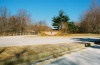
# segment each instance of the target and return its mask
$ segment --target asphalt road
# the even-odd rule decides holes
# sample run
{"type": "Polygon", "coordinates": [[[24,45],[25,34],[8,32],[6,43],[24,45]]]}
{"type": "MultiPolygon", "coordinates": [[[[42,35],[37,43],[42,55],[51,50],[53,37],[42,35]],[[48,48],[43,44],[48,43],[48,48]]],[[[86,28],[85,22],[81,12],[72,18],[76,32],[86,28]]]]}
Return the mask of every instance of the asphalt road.
{"type": "Polygon", "coordinates": [[[47,64],[44,65],[100,65],[100,46],[99,45],[95,45],[97,46],[90,47],[85,50],[81,52],[75,53],[69,56],[63,56],[62,58],[55,61],[51,62],[47,64]]]}

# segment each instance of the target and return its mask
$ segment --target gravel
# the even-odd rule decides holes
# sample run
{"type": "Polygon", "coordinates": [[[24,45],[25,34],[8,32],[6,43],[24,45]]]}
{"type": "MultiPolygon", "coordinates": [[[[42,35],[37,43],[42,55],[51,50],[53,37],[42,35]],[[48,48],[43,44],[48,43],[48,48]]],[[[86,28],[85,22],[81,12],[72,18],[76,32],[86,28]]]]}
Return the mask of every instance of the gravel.
{"type": "MultiPolygon", "coordinates": [[[[30,45],[34,45],[47,44],[52,44],[65,43],[69,43],[82,41],[77,38],[85,38],[87,37],[76,36],[72,37],[71,35],[70,37],[64,36],[32,36],[26,35],[28,36],[8,36],[0,37],[0,46],[17,46],[30,45]]],[[[93,37],[88,37],[91,38],[95,38],[93,37]]],[[[99,37],[98,36],[98,38],[99,38],[99,37]]]]}

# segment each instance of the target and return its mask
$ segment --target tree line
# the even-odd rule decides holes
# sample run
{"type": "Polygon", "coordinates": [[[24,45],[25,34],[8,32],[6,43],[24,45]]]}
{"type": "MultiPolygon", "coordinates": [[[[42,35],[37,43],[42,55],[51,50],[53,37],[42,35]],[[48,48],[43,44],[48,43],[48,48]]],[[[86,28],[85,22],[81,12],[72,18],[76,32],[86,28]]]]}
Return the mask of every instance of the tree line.
{"type": "Polygon", "coordinates": [[[11,35],[15,34],[13,35],[17,34],[15,35],[24,34],[33,33],[33,31],[35,35],[36,34],[40,33],[40,31],[42,31],[50,29],[50,28],[46,23],[45,21],[40,20],[39,22],[35,23],[34,24],[29,13],[24,9],[22,9],[18,10],[16,14],[15,15],[11,15],[11,11],[10,13],[6,7],[0,7],[0,35],[11,35]]]}
{"type": "Polygon", "coordinates": [[[97,0],[93,0],[93,1],[90,6],[88,10],[82,15],[80,17],[80,22],[81,20],[80,27],[80,32],[83,33],[87,33],[100,34],[100,6],[98,1],[97,0]]]}
{"type": "Polygon", "coordinates": [[[87,33],[96,34],[100,34],[100,6],[97,0],[93,0],[88,10],[83,13],[80,17],[80,18],[79,22],[68,21],[71,19],[68,17],[68,14],[67,16],[65,12],[61,10],[58,15],[58,16],[53,17],[52,19],[53,23],[53,24],[51,25],[55,27],[56,25],[58,30],[62,30],[64,34],[65,33],[87,33]]]}
{"type": "MultiPolygon", "coordinates": [[[[19,9],[16,13],[15,15],[12,15],[6,7],[0,7],[0,35],[13,35],[28,34],[40,34],[42,30],[43,31],[51,30],[51,28],[47,25],[45,21],[41,20],[35,23],[31,18],[30,12],[29,14],[25,9],[19,9]]],[[[86,11],[80,16],[79,23],[72,21],[70,21],[70,19],[63,10],[59,11],[59,12],[58,16],[54,16],[52,19],[52,23],[53,21],[52,26],[54,26],[55,27],[56,25],[56,30],[62,30],[63,33],[89,33],[96,34],[100,34],[100,6],[97,0],[93,0],[88,10],[86,11]]]]}

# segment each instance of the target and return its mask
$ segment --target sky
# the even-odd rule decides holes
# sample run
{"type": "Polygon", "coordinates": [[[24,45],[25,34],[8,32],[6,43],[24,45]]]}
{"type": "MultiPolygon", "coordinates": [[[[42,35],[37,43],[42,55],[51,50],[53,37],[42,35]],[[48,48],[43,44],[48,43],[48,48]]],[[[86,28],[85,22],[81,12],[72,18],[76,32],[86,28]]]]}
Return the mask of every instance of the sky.
{"type": "Polygon", "coordinates": [[[70,19],[70,21],[74,21],[77,22],[79,21],[79,17],[82,13],[88,9],[92,1],[93,0],[0,0],[0,7],[6,7],[10,12],[11,10],[11,14],[16,14],[16,12],[20,9],[24,9],[28,11],[31,15],[31,17],[33,21],[33,22],[37,22],[41,20],[45,20],[50,27],[52,24],[52,19],[53,17],[58,15],[59,11],[62,10],[67,13],[65,14],[68,15],[70,19]]]}

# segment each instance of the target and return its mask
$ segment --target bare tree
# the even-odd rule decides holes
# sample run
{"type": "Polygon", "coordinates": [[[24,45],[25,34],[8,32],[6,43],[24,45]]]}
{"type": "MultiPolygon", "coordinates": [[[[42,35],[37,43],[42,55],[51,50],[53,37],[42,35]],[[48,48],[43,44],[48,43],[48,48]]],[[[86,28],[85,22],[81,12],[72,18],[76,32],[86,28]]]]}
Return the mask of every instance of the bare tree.
{"type": "Polygon", "coordinates": [[[27,26],[27,25],[30,21],[30,15],[26,10],[22,9],[18,11],[17,16],[19,24],[19,32],[24,32],[26,30],[27,26]]]}
{"type": "Polygon", "coordinates": [[[30,15],[26,10],[22,9],[19,10],[16,14],[17,15],[12,15],[10,16],[8,11],[6,7],[2,8],[0,8],[0,34],[4,34],[2,33],[6,34],[5,33],[9,34],[10,32],[10,34],[23,33],[30,32],[30,33],[34,31],[38,33],[42,33],[40,32],[43,31],[50,29],[47,25],[45,21],[40,21],[35,24],[33,24],[31,20],[30,15]]]}
{"type": "Polygon", "coordinates": [[[4,33],[4,35],[7,31],[7,25],[9,14],[9,13],[6,7],[1,7],[0,10],[0,27],[1,33],[4,33]]]}
{"type": "Polygon", "coordinates": [[[3,31],[2,28],[2,18],[0,16],[0,33],[1,35],[3,31]]]}
{"type": "Polygon", "coordinates": [[[18,30],[19,26],[18,28],[19,24],[18,19],[17,17],[13,15],[14,16],[10,16],[9,19],[7,26],[8,25],[7,29],[8,27],[8,33],[13,33],[13,34],[17,33],[19,29],[18,30]]]}
{"type": "Polygon", "coordinates": [[[47,22],[41,20],[34,25],[34,29],[37,33],[41,33],[41,31],[45,31],[50,30],[50,27],[45,23],[47,22]]]}
{"type": "Polygon", "coordinates": [[[81,32],[90,33],[100,33],[100,17],[99,19],[100,15],[100,6],[97,1],[98,0],[93,0],[93,1],[88,11],[86,11],[84,15],[81,16],[81,25],[80,27],[81,29],[80,28],[81,32]]]}

